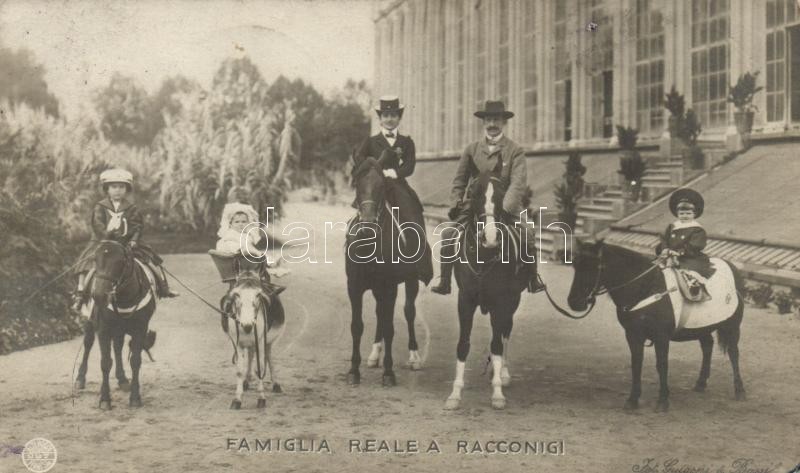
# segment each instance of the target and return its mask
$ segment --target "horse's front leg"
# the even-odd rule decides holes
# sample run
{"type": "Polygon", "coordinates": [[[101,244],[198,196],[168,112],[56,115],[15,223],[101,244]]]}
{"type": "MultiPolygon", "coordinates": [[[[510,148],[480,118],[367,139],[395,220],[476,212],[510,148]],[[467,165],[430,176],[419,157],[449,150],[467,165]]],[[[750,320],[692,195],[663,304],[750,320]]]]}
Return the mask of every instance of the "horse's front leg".
{"type": "Polygon", "coordinates": [[[248,359],[252,356],[249,348],[243,348],[237,345],[236,367],[237,383],[235,397],[231,402],[230,409],[237,410],[241,409],[244,390],[244,384],[249,365],[248,359]]]}
{"type": "Polygon", "coordinates": [[[76,389],[84,389],[86,384],[86,375],[88,367],[88,359],[95,340],[95,331],[93,323],[88,320],[86,320],[83,327],[84,335],[83,341],[84,349],[82,359],[75,382],[76,389]]]}
{"type": "Polygon", "coordinates": [[[368,356],[366,364],[368,368],[376,368],[380,366],[380,360],[383,353],[384,346],[382,336],[380,332],[380,325],[376,324],[375,334],[374,339],[370,353],[368,356]]]}
{"type": "Polygon", "coordinates": [[[115,375],[117,379],[119,388],[124,391],[127,391],[131,389],[130,383],[125,374],[122,354],[124,343],[124,333],[121,333],[114,337],[112,342],[114,351],[115,371],[115,375]]]}
{"type": "Polygon", "coordinates": [[[506,399],[502,391],[503,383],[502,376],[504,365],[503,359],[506,336],[510,331],[508,327],[510,321],[511,315],[500,311],[492,311],[490,315],[490,320],[492,328],[492,338],[490,346],[492,369],[492,378],[491,383],[493,388],[492,399],[492,407],[496,409],[504,409],[506,406],[506,399]]]}
{"type": "Polygon", "coordinates": [[[140,392],[140,370],[142,362],[142,353],[147,329],[146,326],[141,330],[139,330],[132,335],[130,345],[131,354],[130,359],[132,378],[130,388],[129,407],[136,408],[142,407],[142,402],[140,392]]]}
{"type": "Polygon", "coordinates": [[[637,330],[630,328],[626,328],[626,337],[631,355],[631,372],[632,374],[630,395],[624,406],[626,410],[632,410],[639,407],[639,399],[641,395],[641,377],[644,352],[644,344],[645,340],[642,334],[637,330]]]}
{"type": "Polygon", "coordinates": [[[446,401],[445,409],[449,410],[458,409],[461,399],[461,392],[464,386],[464,376],[466,360],[470,349],[470,340],[473,323],[474,315],[477,305],[475,301],[471,299],[460,290],[458,298],[458,312],[460,333],[457,348],[456,373],[451,394],[446,401]]]}
{"type": "Polygon", "coordinates": [[[360,384],[360,366],[361,360],[360,347],[360,343],[364,328],[362,313],[363,289],[348,282],[348,293],[351,305],[351,329],[352,345],[351,368],[348,374],[348,383],[352,385],[356,385],[360,384]]]}
{"type": "MultiPolygon", "coordinates": [[[[258,393],[257,408],[266,408],[266,399],[262,376],[264,372],[256,374],[255,380],[258,393]]],[[[252,379],[253,365],[253,360],[256,354],[255,349],[248,352],[248,377],[252,379]]],[[[266,369],[265,365],[262,369],[266,369]]],[[[256,326],[255,330],[259,329],[256,326]]],[[[268,358],[268,355],[265,357],[268,358]]]]}
{"type": "Polygon", "coordinates": [[[383,337],[385,349],[384,352],[384,370],[382,380],[383,386],[396,386],[396,377],[393,369],[392,346],[394,334],[393,320],[395,304],[397,296],[397,285],[393,283],[388,283],[380,290],[375,292],[376,304],[376,311],[378,318],[379,329],[383,337]]]}
{"type": "Polygon", "coordinates": [[[405,294],[404,313],[408,328],[409,341],[408,343],[409,355],[408,367],[413,370],[418,370],[422,368],[422,360],[419,354],[414,323],[415,325],[416,311],[415,302],[419,292],[419,283],[415,276],[405,281],[405,294]]]}
{"type": "Polygon", "coordinates": [[[656,356],[656,365],[660,381],[660,388],[658,401],[655,410],[658,412],[667,412],[669,408],[668,368],[668,363],[669,345],[670,341],[669,336],[659,335],[654,341],[656,356]]]}
{"type": "Polygon", "coordinates": [[[111,355],[111,336],[106,328],[101,327],[98,331],[98,339],[101,352],[101,363],[102,381],[100,393],[100,401],[99,406],[101,410],[111,410],[111,401],[109,381],[109,376],[113,361],[111,355]]]}

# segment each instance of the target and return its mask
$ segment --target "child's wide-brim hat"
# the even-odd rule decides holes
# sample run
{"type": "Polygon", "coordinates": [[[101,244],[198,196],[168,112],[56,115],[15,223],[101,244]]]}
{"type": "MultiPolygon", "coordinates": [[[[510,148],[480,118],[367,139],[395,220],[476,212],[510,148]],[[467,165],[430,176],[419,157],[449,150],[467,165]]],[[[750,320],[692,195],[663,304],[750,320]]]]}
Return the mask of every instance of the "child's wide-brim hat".
{"type": "Polygon", "coordinates": [[[677,217],[678,206],[682,203],[689,203],[694,206],[695,218],[699,218],[703,212],[704,208],[704,201],[702,196],[695,190],[688,188],[682,188],[675,191],[671,196],[669,202],[669,207],[672,214],[677,217]]]}

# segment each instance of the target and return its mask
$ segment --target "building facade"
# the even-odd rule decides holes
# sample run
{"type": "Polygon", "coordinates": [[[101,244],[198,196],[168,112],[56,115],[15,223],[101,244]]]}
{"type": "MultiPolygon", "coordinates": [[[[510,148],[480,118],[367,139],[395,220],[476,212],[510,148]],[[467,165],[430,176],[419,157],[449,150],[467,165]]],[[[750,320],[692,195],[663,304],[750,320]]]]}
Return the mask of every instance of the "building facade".
{"type": "Polygon", "coordinates": [[[754,134],[790,134],[800,127],[800,10],[795,0],[400,0],[387,2],[375,15],[375,94],[398,94],[407,106],[402,130],[414,137],[421,158],[453,157],[480,134],[480,123],[472,114],[487,99],[502,99],[517,116],[509,122],[508,134],[531,151],[615,147],[614,125],[637,127],[641,143],[657,142],[665,132],[667,113],[663,107],[664,94],[673,84],[699,116],[704,129],[700,140],[723,141],[734,132],[733,105],[727,102],[728,87],[744,72],[759,71],[758,82],[765,89],[756,95],[754,134]]]}

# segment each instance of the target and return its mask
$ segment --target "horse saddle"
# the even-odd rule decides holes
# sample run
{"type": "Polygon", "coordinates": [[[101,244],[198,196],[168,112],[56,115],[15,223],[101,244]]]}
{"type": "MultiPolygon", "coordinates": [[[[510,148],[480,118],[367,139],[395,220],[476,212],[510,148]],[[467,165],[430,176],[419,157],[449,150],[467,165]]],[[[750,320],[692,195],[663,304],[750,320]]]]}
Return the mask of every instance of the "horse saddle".
{"type": "Polygon", "coordinates": [[[670,268],[674,271],[678,286],[680,292],[687,301],[692,302],[703,302],[712,299],[705,286],[709,280],[699,275],[697,272],[685,269],[675,268],[670,268]]]}
{"type": "MultiPolygon", "coordinates": [[[[149,303],[151,299],[155,297],[157,287],[154,273],[149,266],[144,263],[137,258],[133,259],[142,269],[147,279],[150,289],[140,301],[135,306],[129,307],[117,307],[120,314],[128,314],[140,309],[149,303]]],[[[90,318],[94,307],[94,300],[90,297],[91,293],[91,289],[95,274],[95,269],[93,268],[86,274],[84,293],[82,297],[85,302],[81,305],[80,311],[81,315],[88,319],[90,318]]],[[[109,303],[107,308],[112,311],[114,310],[113,306],[109,303]]]]}
{"type": "MultiPolygon", "coordinates": [[[[710,258],[716,269],[713,275],[704,282],[704,292],[698,300],[690,284],[686,282],[681,271],[670,268],[662,269],[674,314],[676,330],[685,329],[694,329],[706,327],[722,322],[733,315],[739,303],[739,298],[732,271],[728,263],[718,258],[710,258]],[[684,296],[685,289],[691,297],[684,296]]],[[[693,276],[689,270],[689,278],[701,278],[697,280],[703,282],[702,276],[693,276]]]]}

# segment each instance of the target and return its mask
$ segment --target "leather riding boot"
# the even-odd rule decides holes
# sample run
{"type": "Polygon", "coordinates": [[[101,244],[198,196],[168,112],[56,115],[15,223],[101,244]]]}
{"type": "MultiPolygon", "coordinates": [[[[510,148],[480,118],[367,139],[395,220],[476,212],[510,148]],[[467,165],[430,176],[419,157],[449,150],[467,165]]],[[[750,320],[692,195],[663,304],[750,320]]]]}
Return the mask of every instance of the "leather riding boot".
{"type": "Polygon", "coordinates": [[[528,263],[527,265],[529,273],[529,277],[527,287],[528,292],[534,294],[543,291],[545,287],[540,280],[538,276],[537,263],[535,262],[533,263],[528,263]]]}
{"type": "Polygon", "coordinates": [[[440,262],[441,274],[439,283],[435,286],[431,287],[431,291],[435,293],[445,295],[451,293],[451,284],[452,270],[453,263],[449,262],[440,262]]]}
{"type": "Polygon", "coordinates": [[[159,297],[164,298],[173,298],[179,296],[180,294],[170,289],[167,277],[164,271],[163,267],[159,266],[157,273],[161,275],[156,277],[158,283],[159,297]]]}

